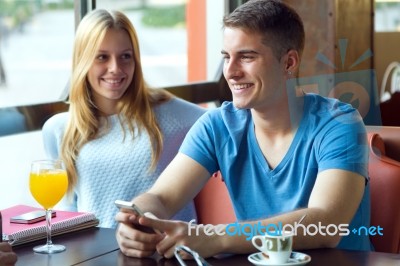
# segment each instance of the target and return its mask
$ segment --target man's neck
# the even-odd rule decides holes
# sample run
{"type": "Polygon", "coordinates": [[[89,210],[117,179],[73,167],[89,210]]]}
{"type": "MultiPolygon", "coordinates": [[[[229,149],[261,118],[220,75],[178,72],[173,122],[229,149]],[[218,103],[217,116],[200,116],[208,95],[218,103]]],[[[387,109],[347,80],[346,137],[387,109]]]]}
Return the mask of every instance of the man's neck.
{"type": "Polygon", "coordinates": [[[278,109],[275,105],[273,108],[260,110],[256,109],[251,109],[251,111],[256,131],[272,138],[281,136],[283,137],[296,131],[303,115],[303,108],[304,104],[303,97],[299,97],[294,103],[293,101],[290,107],[287,103],[282,103],[278,109]]]}
{"type": "MultiPolygon", "coordinates": [[[[270,168],[273,169],[277,167],[287,153],[296,133],[299,123],[299,118],[293,118],[293,117],[286,107],[286,112],[283,110],[272,110],[268,113],[262,112],[262,113],[252,110],[252,114],[254,123],[254,127],[255,137],[262,153],[263,153],[265,159],[270,168]]],[[[295,117],[301,117],[302,109],[296,111],[300,116],[295,117]]]]}

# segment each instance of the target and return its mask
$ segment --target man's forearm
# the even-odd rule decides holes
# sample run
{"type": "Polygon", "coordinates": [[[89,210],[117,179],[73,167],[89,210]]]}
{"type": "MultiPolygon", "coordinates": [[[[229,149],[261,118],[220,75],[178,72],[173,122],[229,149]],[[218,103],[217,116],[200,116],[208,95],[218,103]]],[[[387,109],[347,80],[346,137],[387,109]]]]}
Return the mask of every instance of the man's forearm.
{"type": "Polygon", "coordinates": [[[157,217],[162,219],[166,219],[170,218],[170,216],[167,211],[167,210],[162,202],[157,195],[149,193],[144,193],[133,199],[133,201],[144,213],[149,212],[153,214],[157,217]]]}

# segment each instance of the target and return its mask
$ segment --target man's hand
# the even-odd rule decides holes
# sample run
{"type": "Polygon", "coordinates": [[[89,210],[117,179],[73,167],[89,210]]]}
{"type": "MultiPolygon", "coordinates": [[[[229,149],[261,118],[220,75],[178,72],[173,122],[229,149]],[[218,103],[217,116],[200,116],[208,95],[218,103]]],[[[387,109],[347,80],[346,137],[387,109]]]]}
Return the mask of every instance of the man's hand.
{"type": "MultiPolygon", "coordinates": [[[[210,257],[219,253],[218,246],[220,236],[216,234],[210,235],[205,235],[203,230],[196,230],[198,225],[191,224],[191,232],[189,236],[189,225],[187,222],[158,219],[153,219],[147,216],[148,217],[140,217],[139,222],[142,225],[163,231],[165,236],[156,246],[156,248],[159,254],[167,258],[172,258],[174,255],[175,246],[180,245],[184,245],[199,253],[199,255],[205,258],[210,257]]],[[[190,255],[183,253],[181,258],[187,259],[191,258],[190,255]]]]}
{"type": "Polygon", "coordinates": [[[138,217],[134,214],[127,212],[118,212],[115,217],[116,221],[120,223],[117,229],[116,234],[116,238],[122,253],[128,256],[141,258],[146,257],[153,255],[156,250],[156,246],[165,236],[151,232],[151,230],[144,230],[143,226],[138,223],[138,217]]]}
{"type": "Polygon", "coordinates": [[[10,266],[15,264],[17,260],[17,256],[12,250],[12,248],[10,244],[6,242],[0,242],[0,266],[10,266]]]}

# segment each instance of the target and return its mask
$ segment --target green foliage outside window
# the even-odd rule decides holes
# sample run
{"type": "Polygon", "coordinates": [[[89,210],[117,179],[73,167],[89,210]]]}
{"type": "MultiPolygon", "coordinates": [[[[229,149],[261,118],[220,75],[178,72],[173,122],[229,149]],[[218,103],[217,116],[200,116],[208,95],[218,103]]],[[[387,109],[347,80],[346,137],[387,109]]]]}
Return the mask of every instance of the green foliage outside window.
{"type": "Polygon", "coordinates": [[[184,27],[186,19],[185,17],[186,11],[186,5],[174,5],[176,6],[154,7],[147,7],[143,9],[143,14],[142,21],[144,25],[152,27],[184,27]]]}

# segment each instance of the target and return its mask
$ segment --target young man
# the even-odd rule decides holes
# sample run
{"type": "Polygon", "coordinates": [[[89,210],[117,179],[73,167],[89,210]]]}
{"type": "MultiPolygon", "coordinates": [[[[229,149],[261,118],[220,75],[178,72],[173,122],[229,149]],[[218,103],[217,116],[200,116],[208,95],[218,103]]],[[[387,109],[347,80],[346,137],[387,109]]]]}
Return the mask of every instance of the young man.
{"type": "Polygon", "coordinates": [[[297,76],[304,43],[304,31],[302,21],[295,11],[280,1],[270,0],[252,0],[240,6],[224,19],[223,42],[224,74],[233,95],[233,102],[228,102],[202,116],[189,132],[178,154],[149,191],[133,200],[139,207],[161,219],[140,218],[126,212],[117,213],[116,220],[121,222],[116,235],[122,252],[129,256],[140,257],[149,256],[156,250],[165,257],[172,257],[175,245],[184,244],[206,257],[221,253],[248,253],[257,251],[244,235],[218,234],[206,235],[203,230],[197,230],[198,234],[188,233],[189,224],[183,222],[163,220],[170,217],[196,195],[214,172],[220,170],[230,194],[238,220],[252,225],[289,224],[294,225],[303,215],[307,215],[303,223],[311,232],[304,235],[302,230],[295,236],[294,249],[329,247],[364,250],[370,250],[369,236],[352,234],[351,229],[369,225],[369,191],[367,170],[368,152],[365,143],[366,131],[359,113],[349,105],[313,94],[298,94],[286,82],[297,76]],[[164,235],[148,234],[138,230],[137,223],[164,231],[164,235]],[[347,232],[341,232],[342,224],[349,224],[347,232]],[[316,234],[315,226],[321,227],[316,234]]]}

